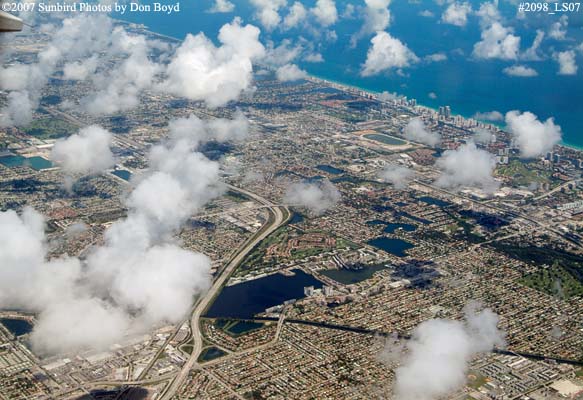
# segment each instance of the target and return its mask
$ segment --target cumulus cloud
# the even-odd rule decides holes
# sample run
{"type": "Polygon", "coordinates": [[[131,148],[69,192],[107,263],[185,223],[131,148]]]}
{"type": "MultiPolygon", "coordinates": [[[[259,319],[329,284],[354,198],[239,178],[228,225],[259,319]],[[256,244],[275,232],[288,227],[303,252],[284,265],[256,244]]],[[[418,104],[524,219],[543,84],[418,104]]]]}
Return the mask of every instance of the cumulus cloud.
{"type": "Polygon", "coordinates": [[[462,145],[456,150],[449,150],[443,153],[442,157],[436,163],[437,167],[441,170],[441,174],[437,180],[436,184],[443,187],[453,188],[466,187],[477,187],[489,192],[494,191],[498,186],[492,175],[496,165],[496,159],[492,154],[484,150],[477,148],[474,142],[470,142],[462,145]]]}
{"type": "Polygon", "coordinates": [[[501,21],[501,16],[497,6],[497,2],[482,2],[476,14],[480,19],[480,24],[483,28],[487,27],[491,25],[495,22],[501,21]]]}
{"type": "Polygon", "coordinates": [[[479,120],[488,121],[503,121],[504,119],[504,115],[498,111],[491,111],[487,112],[478,112],[474,114],[472,118],[479,120]]]}
{"type": "Polygon", "coordinates": [[[277,69],[276,74],[277,79],[282,82],[296,81],[304,79],[308,76],[306,71],[300,69],[297,65],[293,64],[287,64],[277,69]]]}
{"type": "Polygon", "coordinates": [[[556,22],[552,24],[547,35],[551,38],[557,40],[565,40],[567,31],[568,21],[568,15],[562,15],[556,22]]]}
{"type": "Polygon", "coordinates": [[[577,75],[578,67],[576,63],[576,54],[572,49],[567,51],[559,52],[552,55],[559,65],[559,69],[558,74],[561,75],[577,75]]]}
{"type": "Polygon", "coordinates": [[[215,2],[213,6],[209,11],[211,13],[230,13],[234,11],[235,7],[233,3],[228,0],[215,0],[215,2]]]}
{"type": "Polygon", "coordinates": [[[88,77],[95,73],[98,66],[98,59],[97,55],[94,55],[89,58],[85,60],[68,63],[64,65],[63,70],[63,78],[66,80],[84,80],[88,77]]]}
{"type": "Polygon", "coordinates": [[[490,130],[482,128],[477,128],[475,129],[474,130],[474,134],[473,139],[474,139],[476,143],[487,144],[491,143],[494,139],[495,137],[494,135],[490,130]]]}
{"type": "Polygon", "coordinates": [[[441,21],[445,23],[461,27],[466,26],[467,22],[468,14],[471,13],[472,9],[470,4],[466,2],[461,3],[459,2],[454,2],[449,5],[442,15],[441,21]]]}
{"type": "Polygon", "coordinates": [[[315,6],[309,11],[314,15],[316,19],[322,26],[327,27],[332,25],[336,22],[338,18],[338,14],[335,2],[334,0],[317,0],[315,6]]]}
{"type": "Polygon", "coordinates": [[[424,57],[425,59],[426,60],[430,62],[440,62],[445,61],[447,60],[447,56],[445,53],[439,52],[440,53],[436,53],[428,55],[424,57]]]}
{"type": "Polygon", "coordinates": [[[423,122],[420,117],[415,117],[410,120],[404,129],[404,135],[406,139],[428,145],[429,146],[435,146],[439,144],[441,140],[441,136],[437,133],[434,133],[428,130],[423,122]]]}
{"type": "Polygon", "coordinates": [[[542,59],[538,52],[541,44],[545,36],[545,32],[541,30],[537,30],[536,35],[530,48],[525,51],[521,58],[525,60],[533,61],[537,61],[542,59]]]}
{"type": "Polygon", "coordinates": [[[351,45],[355,46],[358,40],[368,35],[376,32],[383,31],[389,26],[391,19],[391,15],[389,7],[391,0],[365,0],[364,23],[358,32],[351,37],[351,45]]]}
{"type": "Polygon", "coordinates": [[[273,42],[268,42],[265,55],[262,59],[262,63],[266,64],[273,67],[279,67],[291,63],[295,60],[300,57],[304,50],[303,46],[299,44],[293,45],[292,41],[288,39],[284,39],[276,48],[273,42]]]}
{"type": "Polygon", "coordinates": [[[274,29],[279,25],[281,21],[281,17],[279,14],[279,10],[286,5],[286,0],[250,0],[251,4],[255,7],[255,18],[257,18],[266,29],[270,31],[274,29]]]}
{"type": "Polygon", "coordinates": [[[126,201],[127,217],[114,223],[104,234],[104,243],[92,249],[83,261],[70,257],[48,260],[43,217],[32,209],[26,208],[20,217],[13,211],[0,213],[0,308],[18,308],[38,313],[37,322],[31,335],[31,341],[36,351],[48,353],[70,352],[86,348],[103,349],[120,340],[124,335],[141,331],[163,323],[176,323],[184,318],[191,306],[193,297],[208,288],[211,282],[210,261],[206,256],[179,248],[172,236],[186,220],[206,203],[224,192],[224,187],[219,180],[219,166],[197,150],[201,143],[210,140],[225,140],[240,138],[246,134],[246,123],[241,116],[232,121],[222,120],[202,121],[193,117],[175,121],[169,126],[169,140],[153,147],[149,156],[150,169],[136,184],[126,201]]]}
{"type": "Polygon", "coordinates": [[[260,30],[252,25],[241,26],[240,20],[236,19],[230,24],[224,25],[220,30],[218,39],[223,44],[218,48],[202,33],[195,36],[189,34],[174,55],[166,70],[167,78],[161,85],[164,90],[176,95],[185,97],[192,100],[203,100],[211,107],[218,107],[238,98],[241,92],[249,88],[252,82],[252,61],[265,55],[265,50],[259,39],[260,30]]]}
{"type": "Polygon", "coordinates": [[[42,88],[47,84],[51,76],[62,62],[81,59],[98,53],[108,47],[112,26],[111,20],[107,17],[102,15],[93,15],[81,14],[63,20],[62,26],[57,29],[51,27],[46,33],[53,37],[45,48],[38,53],[37,62],[29,64],[17,64],[0,68],[0,89],[9,91],[7,106],[0,111],[1,116],[0,121],[0,126],[27,125],[32,119],[32,114],[38,106],[42,88]]]}
{"type": "Polygon", "coordinates": [[[481,32],[481,40],[474,45],[473,54],[476,58],[485,59],[494,59],[513,60],[517,59],[520,47],[520,37],[513,35],[511,29],[503,26],[499,22],[495,22],[486,29],[481,32]]]}
{"type": "Polygon", "coordinates": [[[296,27],[306,19],[308,13],[306,9],[302,3],[296,1],[290,8],[289,12],[284,19],[283,25],[286,29],[290,29],[296,27]]]}
{"type": "Polygon", "coordinates": [[[537,116],[532,113],[528,112],[521,113],[515,110],[507,113],[505,119],[509,131],[513,136],[514,140],[520,151],[521,156],[525,158],[531,158],[541,156],[552,150],[553,147],[560,142],[562,133],[560,126],[555,124],[553,118],[547,119],[544,123],[538,120],[537,116]]]}
{"type": "Polygon", "coordinates": [[[111,133],[96,124],[82,129],[76,134],[56,142],[51,153],[51,160],[62,169],[65,174],[69,176],[80,176],[100,173],[114,166],[115,160],[110,148],[112,139],[111,133]]]}
{"type": "Polygon", "coordinates": [[[304,57],[304,61],[312,63],[319,63],[324,62],[324,58],[323,58],[322,54],[318,53],[309,53],[304,57]]]}
{"type": "Polygon", "coordinates": [[[330,182],[326,180],[315,183],[303,182],[295,183],[289,186],[286,191],[284,197],[284,202],[293,205],[307,208],[316,214],[320,214],[334,206],[334,205],[340,201],[341,195],[337,188],[330,182]]]}
{"type": "Polygon", "coordinates": [[[503,69],[503,71],[506,75],[510,76],[519,77],[533,77],[538,76],[538,72],[534,69],[530,67],[522,65],[515,65],[513,66],[507,67],[503,69]]]}
{"type": "Polygon", "coordinates": [[[396,400],[435,400],[446,397],[464,385],[469,361],[477,354],[490,351],[495,347],[504,346],[504,334],[498,328],[499,317],[488,308],[478,313],[475,307],[467,307],[465,322],[442,319],[433,319],[422,323],[413,331],[412,338],[406,344],[408,351],[401,366],[396,369],[395,374],[396,381],[394,389],[396,400]],[[423,380],[423,384],[418,383],[423,380]]]}
{"type": "Polygon", "coordinates": [[[412,170],[404,166],[392,164],[384,167],[379,173],[379,178],[385,182],[392,184],[396,189],[404,189],[407,185],[415,176],[415,171],[412,170]]]}
{"type": "Polygon", "coordinates": [[[405,45],[399,39],[393,38],[388,32],[377,32],[376,36],[371,41],[371,46],[368,51],[367,58],[362,70],[361,75],[366,77],[378,74],[382,72],[396,68],[405,68],[418,61],[417,56],[405,45]]]}

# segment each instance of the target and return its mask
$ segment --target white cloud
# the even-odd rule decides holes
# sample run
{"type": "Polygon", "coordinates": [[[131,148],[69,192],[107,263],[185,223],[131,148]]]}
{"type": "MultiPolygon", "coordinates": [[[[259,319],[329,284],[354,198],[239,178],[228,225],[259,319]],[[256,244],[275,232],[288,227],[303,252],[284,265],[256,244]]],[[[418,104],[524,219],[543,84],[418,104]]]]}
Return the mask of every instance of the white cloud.
{"type": "Polygon", "coordinates": [[[388,32],[377,32],[376,36],[371,41],[372,46],[369,48],[366,61],[361,72],[362,76],[370,76],[378,74],[382,72],[396,68],[404,68],[418,61],[417,56],[405,45],[399,39],[393,38],[388,32]]]}
{"type": "Polygon", "coordinates": [[[70,18],[63,19],[62,26],[57,29],[51,26],[45,33],[53,38],[46,47],[38,53],[37,62],[30,64],[18,64],[0,68],[0,89],[10,91],[8,98],[8,105],[1,111],[0,125],[4,126],[17,125],[27,125],[32,119],[32,113],[37,108],[42,89],[62,62],[82,59],[87,56],[91,56],[102,51],[108,47],[110,43],[112,27],[111,19],[103,15],[87,15],[81,14],[70,18]]]}
{"type": "Polygon", "coordinates": [[[537,30],[536,35],[530,48],[525,51],[521,58],[525,60],[533,61],[537,61],[542,59],[538,52],[540,46],[545,36],[545,32],[541,30],[537,30]]]}
{"type": "Polygon", "coordinates": [[[488,192],[494,191],[498,186],[492,175],[496,165],[496,158],[490,153],[476,147],[475,143],[471,142],[462,145],[456,150],[449,150],[443,153],[442,157],[438,159],[436,165],[441,170],[441,174],[436,182],[437,185],[450,188],[469,187],[478,187],[488,192]]]}
{"type": "Polygon", "coordinates": [[[425,59],[426,60],[430,62],[440,62],[445,61],[448,59],[446,54],[441,52],[437,53],[436,53],[428,55],[424,57],[425,59]]]}
{"type": "Polygon", "coordinates": [[[520,151],[522,157],[527,158],[531,158],[541,156],[552,150],[553,147],[560,142],[562,133],[560,126],[555,125],[553,118],[549,118],[543,123],[538,120],[537,116],[529,112],[520,113],[519,111],[511,111],[506,114],[506,121],[509,132],[513,134],[514,139],[520,151]]]}
{"type": "Polygon", "coordinates": [[[230,13],[234,11],[235,7],[233,3],[228,0],[215,0],[215,2],[213,6],[209,11],[211,13],[230,13]]]}
{"type": "Polygon", "coordinates": [[[51,159],[56,165],[60,166],[65,174],[69,176],[75,176],[101,173],[114,166],[115,160],[110,148],[112,139],[111,133],[96,124],[88,127],[81,129],[78,133],[56,142],[51,153],[51,159]]]}
{"type": "Polygon", "coordinates": [[[93,55],[93,56],[84,60],[65,64],[63,68],[63,78],[67,80],[84,80],[88,77],[95,73],[98,66],[99,59],[98,59],[97,55],[93,55]]]}
{"type": "Polygon", "coordinates": [[[307,208],[316,214],[320,214],[333,206],[340,201],[341,195],[340,193],[332,183],[328,181],[319,181],[321,182],[313,183],[303,182],[291,184],[287,189],[284,196],[284,202],[291,205],[304,207],[307,208]]]}
{"type": "Polygon", "coordinates": [[[176,231],[189,217],[206,203],[224,192],[220,179],[219,165],[196,151],[199,145],[208,139],[227,140],[244,136],[247,130],[247,123],[240,114],[234,121],[220,120],[202,121],[194,117],[173,122],[169,127],[169,141],[153,147],[149,156],[150,169],[136,184],[126,201],[129,216],[116,222],[105,231],[103,244],[92,249],[83,261],[73,258],[48,259],[43,217],[32,209],[25,209],[20,217],[14,211],[0,212],[0,308],[17,308],[35,312],[38,316],[31,337],[33,348],[42,353],[72,352],[84,349],[104,349],[117,342],[129,333],[138,333],[164,323],[176,323],[182,320],[190,309],[194,297],[208,288],[211,281],[210,270],[211,264],[207,256],[179,248],[173,238],[176,231]]]}
{"type": "Polygon", "coordinates": [[[549,30],[548,35],[550,38],[561,41],[566,39],[567,28],[568,24],[568,15],[562,15],[559,20],[552,24],[549,30]]]}
{"type": "Polygon", "coordinates": [[[511,29],[503,26],[499,22],[494,22],[490,27],[482,31],[481,36],[482,40],[478,42],[474,45],[473,54],[475,57],[483,59],[494,59],[513,60],[517,59],[520,47],[520,37],[513,35],[511,29]]]}
{"type": "Polygon", "coordinates": [[[467,22],[468,14],[471,13],[472,9],[470,4],[466,2],[461,3],[455,2],[450,4],[442,15],[441,21],[445,23],[457,26],[462,27],[466,26],[467,22]]]}
{"type": "Polygon", "coordinates": [[[352,37],[352,44],[354,45],[358,39],[370,34],[380,31],[384,31],[389,26],[391,19],[391,15],[389,7],[391,0],[365,0],[366,7],[365,12],[364,23],[359,32],[352,37]]]}
{"type": "Polygon", "coordinates": [[[504,335],[497,327],[499,319],[490,309],[486,309],[479,313],[473,308],[467,308],[465,322],[441,319],[428,320],[420,324],[413,332],[412,338],[406,343],[408,352],[401,364],[395,371],[396,382],[394,390],[397,400],[436,400],[440,398],[445,398],[464,385],[469,362],[475,355],[492,350],[496,346],[504,346],[504,335]],[[418,383],[423,380],[423,384],[418,383]]]}
{"type": "Polygon", "coordinates": [[[491,2],[485,2],[481,4],[479,10],[475,13],[480,19],[480,25],[485,28],[501,20],[501,16],[499,11],[497,7],[497,3],[491,2]]]}
{"type": "Polygon", "coordinates": [[[295,64],[287,64],[277,69],[276,74],[277,79],[282,82],[296,81],[304,79],[308,76],[307,72],[301,69],[295,64]]]}
{"type": "Polygon", "coordinates": [[[318,53],[309,53],[304,57],[304,61],[314,63],[319,63],[324,62],[324,58],[323,58],[322,54],[318,53]]]}
{"type": "Polygon", "coordinates": [[[576,56],[575,51],[571,50],[567,51],[559,52],[553,55],[554,59],[559,63],[559,68],[558,75],[577,75],[578,67],[576,63],[576,56]]]}
{"type": "Polygon", "coordinates": [[[283,25],[286,29],[290,29],[296,27],[306,19],[307,15],[307,11],[303,4],[297,1],[290,7],[289,12],[284,19],[283,25]]]}
{"type": "Polygon", "coordinates": [[[333,25],[338,20],[338,15],[336,5],[334,0],[317,0],[315,7],[310,10],[312,14],[316,17],[316,19],[322,26],[327,27],[333,25]]]}
{"type": "Polygon", "coordinates": [[[385,182],[390,183],[397,189],[404,189],[409,182],[415,177],[415,171],[408,168],[404,166],[390,164],[392,165],[386,165],[384,169],[379,172],[379,178],[385,182]]]}
{"type": "Polygon", "coordinates": [[[487,112],[478,112],[474,114],[472,118],[479,120],[488,121],[503,121],[504,119],[504,115],[498,111],[491,111],[487,112]]]}
{"type": "Polygon", "coordinates": [[[275,29],[281,22],[281,17],[279,14],[279,10],[286,5],[286,0],[250,0],[251,4],[256,8],[255,16],[268,31],[275,29]]]}
{"type": "Polygon", "coordinates": [[[429,10],[423,10],[419,12],[419,15],[423,17],[429,18],[433,18],[434,16],[433,12],[432,12],[429,10]]]}
{"type": "Polygon", "coordinates": [[[262,62],[270,66],[282,66],[291,63],[299,57],[305,49],[300,45],[293,45],[290,39],[285,39],[275,48],[273,42],[267,42],[266,55],[262,58],[262,62]]]}
{"type": "Polygon", "coordinates": [[[533,77],[538,76],[538,72],[534,69],[530,67],[522,65],[512,65],[514,66],[507,67],[503,69],[503,71],[506,75],[510,76],[519,77],[533,77]]]}
{"type": "Polygon", "coordinates": [[[413,117],[407,124],[404,129],[404,136],[406,139],[428,145],[429,146],[435,146],[439,144],[441,140],[441,136],[437,133],[434,133],[428,130],[422,120],[418,117],[413,117]]]}
{"type": "Polygon", "coordinates": [[[476,142],[476,143],[487,144],[491,143],[495,137],[493,133],[490,130],[482,128],[475,128],[473,138],[476,142]]]}
{"type": "Polygon", "coordinates": [[[251,25],[242,26],[237,18],[233,23],[224,25],[219,32],[219,40],[223,46],[217,47],[202,33],[195,36],[188,34],[182,45],[178,48],[166,70],[167,78],[162,84],[162,89],[176,95],[182,96],[194,100],[203,100],[211,107],[216,107],[224,105],[230,101],[236,100],[243,91],[249,88],[252,82],[252,61],[262,57],[265,53],[265,49],[258,39],[260,33],[259,29],[251,25]]]}

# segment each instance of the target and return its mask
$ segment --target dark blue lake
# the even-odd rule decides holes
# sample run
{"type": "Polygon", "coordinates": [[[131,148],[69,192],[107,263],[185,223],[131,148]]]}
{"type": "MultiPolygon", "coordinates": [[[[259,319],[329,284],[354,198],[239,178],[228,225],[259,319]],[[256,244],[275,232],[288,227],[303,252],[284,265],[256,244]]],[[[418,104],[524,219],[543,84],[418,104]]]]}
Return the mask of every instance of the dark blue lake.
{"type": "Polygon", "coordinates": [[[385,237],[380,237],[367,241],[368,244],[384,251],[399,257],[404,257],[407,255],[406,251],[416,246],[404,240],[385,237]]]}
{"type": "Polygon", "coordinates": [[[418,198],[420,201],[430,205],[436,205],[443,208],[452,205],[449,202],[432,197],[426,196],[418,198]]]}
{"type": "Polygon", "coordinates": [[[386,222],[382,220],[372,220],[367,222],[367,225],[385,225],[383,232],[388,233],[394,233],[396,230],[401,229],[407,232],[411,232],[415,231],[417,227],[413,224],[401,223],[392,223],[386,222]]]}
{"type": "Polygon", "coordinates": [[[15,319],[9,319],[0,319],[0,323],[2,323],[13,335],[17,336],[21,336],[31,332],[33,327],[29,322],[25,320],[15,319]]]}
{"type": "Polygon", "coordinates": [[[300,270],[293,270],[295,276],[285,276],[281,274],[275,274],[262,278],[231,286],[225,287],[221,292],[207,312],[205,317],[216,318],[234,318],[251,319],[256,314],[263,312],[270,307],[282,304],[287,300],[304,298],[304,287],[313,286],[320,289],[324,284],[311,276],[300,270]]]}
{"type": "Polygon", "coordinates": [[[341,169],[328,165],[318,165],[317,168],[322,171],[335,175],[343,174],[345,171],[341,169]]]}
{"type": "Polygon", "coordinates": [[[118,177],[127,181],[129,181],[132,175],[131,172],[130,172],[126,170],[116,170],[112,172],[112,174],[118,177]]]}
{"type": "Polygon", "coordinates": [[[381,265],[376,265],[374,266],[367,266],[361,269],[333,269],[329,270],[319,271],[322,275],[326,276],[342,284],[346,285],[358,283],[372,277],[374,273],[381,270],[386,269],[386,267],[381,265]]]}

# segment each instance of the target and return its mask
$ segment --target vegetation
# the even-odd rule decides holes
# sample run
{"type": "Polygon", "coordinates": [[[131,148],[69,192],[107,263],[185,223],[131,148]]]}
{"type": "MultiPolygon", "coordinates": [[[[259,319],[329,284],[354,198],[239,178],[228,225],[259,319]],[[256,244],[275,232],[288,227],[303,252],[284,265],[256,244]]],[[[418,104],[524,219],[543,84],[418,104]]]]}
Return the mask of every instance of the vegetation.
{"type": "Polygon", "coordinates": [[[50,117],[35,120],[23,130],[28,134],[43,139],[54,139],[69,136],[77,130],[77,127],[64,120],[50,117]]]}
{"type": "Polygon", "coordinates": [[[542,248],[530,245],[522,247],[516,244],[502,243],[495,243],[491,244],[499,250],[504,252],[511,257],[522,261],[542,267],[539,270],[522,278],[521,283],[540,291],[565,298],[583,295],[583,256],[567,252],[563,250],[550,248],[546,247],[542,248]]]}
{"type": "Polygon", "coordinates": [[[541,183],[548,183],[551,176],[551,171],[541,170],[533,168],[529,164],[518,159],[514,159],[510,161],[508,165],[502,165],[498,167],[496,171],[497,175],[512,178],[514,184],[522,186],[528,186],[534,182],[541,183]]]}

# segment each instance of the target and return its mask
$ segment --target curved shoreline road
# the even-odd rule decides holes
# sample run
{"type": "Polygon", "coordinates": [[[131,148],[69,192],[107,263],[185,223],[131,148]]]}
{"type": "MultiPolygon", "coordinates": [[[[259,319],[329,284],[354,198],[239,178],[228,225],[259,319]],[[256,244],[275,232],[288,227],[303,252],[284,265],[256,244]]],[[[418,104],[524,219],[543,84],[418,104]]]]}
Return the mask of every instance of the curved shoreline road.
{"type": "Polygon", "coordinates": [[[243,194],[251,198],[255,201],[263,205],[268,206],[270,216],[265,225],[248,240],[222,271],[220,271],[212,286],[203,298],[199,299],[193,310],[190,322],[191,330],[194,343],[192,352],[190,357],[176,377],[165,392],[161,397],[162,400],[168,400],[172,398],[183,383],[191,370],[199,367],[198,358],[203,346],[203,341],[199,323],[202,315],[220,291],[231,275],[252,249],[282,225],[285,223],[289,216],[289,210],[284,206],[278,206],[263,198],[255,194],[240,188],[229,185],[227,185],[229,189],[243,194]]]}

